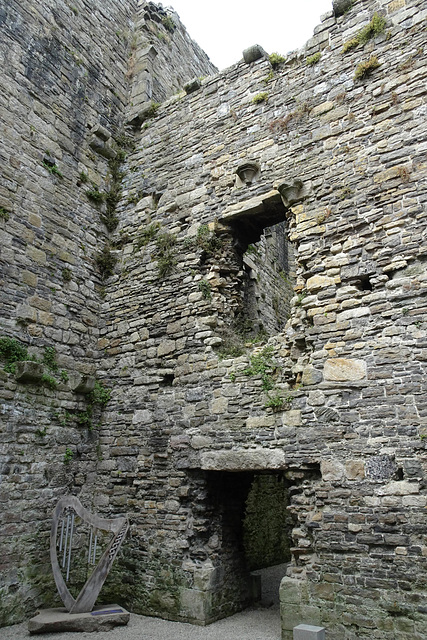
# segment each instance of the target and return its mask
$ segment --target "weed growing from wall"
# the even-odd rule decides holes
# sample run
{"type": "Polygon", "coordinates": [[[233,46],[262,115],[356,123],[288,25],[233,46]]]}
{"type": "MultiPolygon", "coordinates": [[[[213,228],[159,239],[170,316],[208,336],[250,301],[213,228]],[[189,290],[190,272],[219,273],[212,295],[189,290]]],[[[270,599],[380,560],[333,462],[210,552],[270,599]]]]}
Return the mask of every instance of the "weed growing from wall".
{"type": "Polygon", "coordinates": [[[96,254],[95,259],[95,263],[97,267],[101,277],[103,280],[113,275],[114,273],[114,269],[118,260],[116,256],[112,253],[109,244],[105,244],[102,250],[96,254]]]}
{"type": "Polygon", "coordinates": [[[74,453],[72,449],[68,447],[67,447],[65,451],[64,457],[63,460],[64,464],[69,464],[69,462],[73,459],[74,455],[74,453]]]}
{"type": "Polygon", "coordinates": [[[203,279],[202,280],[198,282],[198,288],[202,295],[205,300],[211,300],[212,296],[211,287],[210,283],[207,280],[203,279]]]}
{"type": "Polygon", "coordinates": [[[25,361],[30,360],[28,353],[27,348],[16,339],[7,337],[0,337],[0,359],[6,362],[4,370],[9,373],[15,373],[15,368],[16,362],[25,361]]]}
{"type": "Polygon", "coordinates": [[[51,375],[47,373],[44,373],[41,378],[41,383],[50,389],[53,390],[57,389],[58,385],[58,381],[51,375]]]}
{"type": "Polygon", "coordinates": [[[149,242],[153,240],[159,231],[160,227],[160,223],[156,222],[150,224],[138,233],[136,240],[136,245],[135,250],[138,250],[146,246],[149,242]]]}
{"type": "Polygon", "coordinates": [[[44,348],[43,359],[43,364],[46,365],[49,370],[53,372],[58,372],[58,365],[56,361],[57,356],[55,347],[51,346],[47,346],[44,348]]]}
{"type": "Polygon", "coordinates": [[[354,76],[355,81],[357,79],[361,80],[368,76],[376,69],[380,66],[380,64],[376,56],[371,56],[367,61],[359,63],[356,68],[354,76]]]}
{"type": "Polygon", "coordinates": [[[63,175],[56,165],[53,161],[49,161],[45,159],[44,159],[42,163],[43,167],[48,170],[51,174],[55,175],[63,179],[63,175]]]}
{"type": "Polygon", "coordinates": [[[383,17],[376,13],[375,13],[372,18],[371,22],[367,25],[353,38],[345,43],[342,50],[343,53],[346,53],[352,49],[357,47],[360,45],[364,45],[372,38],[384,32],[386,25],[386,21],[383,17]]]}
{"type": "Polygon", "coordinates": [[[71,281],[72,277],[72,273],[70,269],[68,268],[64,268],[61,273],[63,281],[66,282],[67,282],[71,281]]]}
{"type": "Polygon", "coordinates": [[[274,385],[273,378],[273,374],[276,368],[273,359],[273,347],[269,346],[270,347],[264,347],[259,353],[255,354],[250,357],[250,366],[243,370],[243,374],[249,376],[261,376],[262,388],[265,391],[269,391],[273,389],[274,385]]]}
{"type": "Polygon", "coordinates": [[[92,189],[86,190],[86,195],[88,199],[97,204],[104,202],[105,198],[105,194],[100,192],[98,187],[94,184],[92,189]]]}
{"type": "Polygon", "coordinates": [[[156,251],[155,255],[157,259],[157,269],[159,278],[163,279],[172,272],[176,264],[175,250],[176,240],[176,236],[167,232],[158,233],[155,240],[156,246],[156,251]]]}
{"type": "Polygon", "coordinates": [[[271,408],[275,412],[284,411],[282,410],[290,409],[294,398],[290,395],[283,397],[280,393],[276,393],[272,395],[268,394],[268,398],[264,405],[265,408],[271,408]]]}
{"type": "Polygon", "coordinates": [[[269,55],[269,61],[273,68],[274,69],[278,68],[284,61],[285,63],[285,57],[281,56],[281,55],[275,52],[269,55]]]}
{"type": "Polygon", "coordinates": [[[261,92],[257,94],[252,98],[252,103],[257,105],[262,103],[264,102],[268,102],[269,94],[266,92],[261,92]]]}
{"type": "Polygon", "coordinates": [[[0,220],[8,221],[10,216],[9,212],[5,209],[2,207],[0,207],[0,220]]]}
{"type": "Polygon", "coordinates": [[[223,241],[220,237],[209,229],[208,225],[201,225],[198,229],[196,237],[194,242],[196,247],[201,249],[209,256],[213,256],[217,254],[224,246],[223,241]]]}
{"type": "Polygon", "coordinates": [[[313,55],[306,58],[306,65],[311,66],[315,65],[316,64],[320,61],[321,57],[321,53],[319,52],[318,52],[314,54],[313,55]]]}
{"type": "Polygon", "coordinates": [[[86,397],[86,406],[84,410],[71,412],[67,411],[60,412],[55,411],[53,415],[60,425],[64,427],[74,422],[80,427],[87,428],[90,432],[97,426],[99,426],[102,411],[110,400],[112,389],[104,386],[102,382],[96,381],[93,391],[86,397]]]}
{"type": "Polygon", "coordinates": [[[176,25],[172,18],[169,16],[164,16],[162,19],[162,23],[165,28],[171,33],[173,33],[176,27],[176,25]]]}

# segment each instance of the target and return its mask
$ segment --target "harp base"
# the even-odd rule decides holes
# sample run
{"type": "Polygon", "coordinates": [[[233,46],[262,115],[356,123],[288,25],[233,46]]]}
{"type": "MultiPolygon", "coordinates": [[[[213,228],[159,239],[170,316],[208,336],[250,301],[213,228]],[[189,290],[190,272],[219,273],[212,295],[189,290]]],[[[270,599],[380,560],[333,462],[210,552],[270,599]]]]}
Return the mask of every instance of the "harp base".
{"type": "Polygon", "coordinates": [[[39,610],[36,616],[29,620],[28,627],[30,634],[71,631],[76,632],[85,632],[108,631],[117,626],[127,625],[131,614],[117,604],[94,607],[92,611],[87,613],[71,614],[64,608],[56,608],[39,610]]]}

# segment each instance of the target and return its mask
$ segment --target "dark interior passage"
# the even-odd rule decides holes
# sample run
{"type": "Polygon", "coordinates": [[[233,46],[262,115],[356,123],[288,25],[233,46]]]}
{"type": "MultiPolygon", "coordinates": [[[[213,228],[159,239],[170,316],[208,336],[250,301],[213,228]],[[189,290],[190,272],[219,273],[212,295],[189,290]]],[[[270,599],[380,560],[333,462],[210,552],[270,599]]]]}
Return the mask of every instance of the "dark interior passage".
{"type": "Polygon", "coordinates": [[[280,581],[286,571],[286,564],[290,559],[290,542],[293,523],[288,510],[288,483],[283,474],[270,472],[212,472],[207,474],[207,483],[208,493],[214,507],[211,513],[217,520],[220,530],[221,547],[218,560],[221,564],[224,577],[235,585],[241,585],[240,601],[243,608],[257,601],[263,606],[278,606],[278,594],[280,581]]]}

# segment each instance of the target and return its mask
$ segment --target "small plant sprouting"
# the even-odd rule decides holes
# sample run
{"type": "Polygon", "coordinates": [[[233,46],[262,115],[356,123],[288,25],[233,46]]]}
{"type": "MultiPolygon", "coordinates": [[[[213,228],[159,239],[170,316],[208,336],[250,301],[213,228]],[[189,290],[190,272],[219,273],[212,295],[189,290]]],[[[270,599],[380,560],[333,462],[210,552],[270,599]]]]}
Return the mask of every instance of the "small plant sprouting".
{"type": "Polygon", "coordinates": [[[252,103],[255,104],[260,104],[264,102],[268,102],[268,100],[269,94],[266,92],[261,92],[257,94],[252,98],[252,103]]]}
{"type": "Polygon", "coordinates": [[[112,389],[104,386],[104,385],[96,379],[94,388],[90,395],[89,399],[91,404],[97,404],[103,407],[110,401],[112,389]]]}
{"type": "Polygon", "coordinates": [[[302,302],[303,301],[306,296],[307,298],[308,292],[306,291],[302,291],[302,292],[298,294],[297,299],[295,303],[295,306],[301,306],[302,302]]]}
{"type": "MultiPolygon", "coordinates": [[[[198,229],[197,234],[195,240],[195,246],[205,251],[209,255],[213,255],[217,253],[223,246],[223,242],[221,238],[215,233],[210,231],[208,225],[202,224],[198,229]]],[[[190,245],[194,242],[190,239],[190,245]]]]}
{"type": "Polygon", "coordinates": [[[14,338],[4,337],[0,337],[0,359],[6,361],[6,364],[3,370],[9,373],[15,373],[15,368],[16,362],[29,360],[27,348],[14,338]]]}
{"type": "Polygon", "coordinates": [[[339,199],[341,200],[345,200],[351,197],[354,193],[354,192],[350,187],[346,185],[340,191],[338,195],[339,199]]]}
{"type": "Polygon", "coordinates": [[[158,232],[160,228],[160,223],[156,222],[157,223],[151,223],[140,232],[136,240],[136,250],[138,250],[142,247],[145,247],[150,241],[154,239],[158,232]]]}
{"type": "Polygon", "coordinates": [[[272,81],[274,77],[274,72],[272,68],[269,73],[262,81],[266,86],[270,81],[272,81]]]}
{"type": "Polygon", "coordinates": [[[176,25],[172,18],[168,15],[169,16],[164,16],[162,19],[162,23],[165,28],[170,32],[173,33],[176,27],[176,25]]]}
{"type": "Polygon", "coordinates": [[[376,56],[372,56],[366,61],[358,64],[355,71],[354,79],[362,79],[366,77],[372,73],[376,69],[380,66],[380,64],[376,56]]]}
{"type": "Polygon", "coordinates": [[[43,363],[50,371],[54,372],[58,372],[58,365],[56,361],[56,356],[57,356],[55,347],[51,346],[47,346],[44,348],[43,359],[43,363]]]}
{"type": "Polygon", "coordinates": [[[275,69],[281,64],[285,61],[285,57],[282,56],[276,52],[275,52],[269,55],[269,59],[271,66],[272,64],[273,69],[275,69]]]}
{"type": "Polygon", "coordinates": [[[234,383],[236,379],[237,376],[235,372],[230,372],[229,375],[230,381],[234,383]]]}
{"type": "Polygon", "coordinates": [[[58,381],[52,376],[46,373],[44,373],[41,378],[41,382],[47,387],[52,390],[56,389],[58,385],[58,381]]]}
{"type": "Polygon", "coordinates": [[[0,207],[0,220],[8,221],[10,216],[9,212],[5,209],[2,207],[0,207]]]}
{"type": "Polygon", "coordinates": [[[290,395],[284,397],[279,393],[272,395],[268,394],[268,398],[264,406],[266,408],[271,408],[275,412],[290,409],[294,398],[290,395]]]}
{"type": "Polygon", "coordinates": [[[202,295],[205,300],[211,300],[212,296],[211,287],[210,283],[207,280],[203,279],[198,282],[198,288],[202,295]]]}
{"type": "Polygon", "coordinates": [[[78,179],[78,185],[85,184],[87,184],[89,180],[88,174],[83,171],[82,170],[79,174],[78,179]]]}
{"type": "Polygon", "coordinates": [[[104,246],[102,250],[96,254],[95,258],[95,262],[100,273],[102,279],[106,279],[114,274],[114,269],[118,259],[110,250],[110,246],[107,242],[104,246]]]}
{"type": "Polygon", "coordinates": [[[68,382],[69,378],[69,376],[66,370],[62,369],[60,372],[60,378],[63,383],[64,383],[68,382]]]}
{"type": "Polygon", "coordinates": [[[320,61],[321,57],[321,53],[319,51],[311,56],[308,56],[306,59],[306,65],[311,66],[315,65],[316,64],[320,61]]]}
{"type": "Polygon", "coordinates": [[[58,411],[54,411],[53,413],[53,417],[57,420],[60,425],[64,427],[69,423],[72,417],[72,416],[67,410],[62,413],[58,411]]]}
{"type": "Polygon", "coordinates": [[[67,447],[65,451],[64,457],[63,460],[64,464],[69,464],[69,462],[73,459],[74,455],[74,453],[72,449],[68,447],[67,447]]]}
{"type": "Polygon", "coordinates": [[[345,43],[342,50],[343,53],[347,53],[348,51],[361,45],[365,45],[369,40],[379,34],[384,32],[386,25],[386,20],[381,16],[377,13],[375,13],[372,18],[369,24],[364,27],[355,37],[345,43]]]}
{"type": "Polygon", "coordinates": [[[51,174],[56,175],[61,178],[63,178],[63,175],[54,162],[50,162],[45,159],[42,163],[44,168],[48,170],[51,174]]]}
{"type": "Polygon", "coordinates": [[[167,232],[163,232],[156,235],[156,251],[158,275],[160,279],[163,279],[172,272],[176,264],[176,259],[174,253],[174,249],[176,242],[176,236],[167,232]]]}
{"type": "Polygon", "coordinates": [[[72,273],[70,269],[68,268],[63,268],[61,274],[62,274],[62,278],[64,282],[68,282],[71,281],[72,277],[72,273]]]}
{"type": "Polygon", "coordinates": [[[250,358],[250,366],[243,370],[244,375],[252,376],[261,375],[262,389],[265,391],[270,391],[274,387],[272,376],[273,371],[275,367],[272,356],[273,356],[273,347],[264,347],[261,351],[250,358]]]}
{"type": "Polygon", "coordinates": [[[106,197],[105,194],[100,192],[97,186],[93,185],[93,189],[87,190],[86,193],[86,197],[93,202],[98,204],[104,201],[106,197]]]}
{"type": "Polygon", "coordinates": [[[37,435],[35,436],[41,437],[41,438],[45,436],[47,432],[47,426],[45,425],[46,426],[42,429],[36,429],[35,434],[37,435]]]}
{"type": "Polygon", "coordinates": [[[150,106],[147,110],[144,115],[146,119],[152,118],[156,115],[158,110],[161,105],[159,103],[152,101],[150,106]]]}

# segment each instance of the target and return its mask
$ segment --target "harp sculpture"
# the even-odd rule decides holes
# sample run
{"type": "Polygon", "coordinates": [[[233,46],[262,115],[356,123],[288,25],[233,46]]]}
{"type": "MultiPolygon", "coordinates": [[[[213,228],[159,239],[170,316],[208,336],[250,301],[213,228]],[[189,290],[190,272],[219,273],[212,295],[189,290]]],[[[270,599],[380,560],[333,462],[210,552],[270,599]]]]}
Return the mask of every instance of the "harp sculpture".
{"type": "Polygon", "coordinates": [[[110,628],[119,624],[128,624],[129,613],[117,605],[112,605],[94,608],[95,603],[129,528],[129,523],[127,517],[121,517],[110,519],[101,518],[85,509],[76,496],[66,496],[59,500],[54,511],[50,539],[50,555],[54,579],[59,594],[65,606],[66,612],[62,609],[49,609],[39,612],[37,616],[29,621],[29,633],[38,633],[59,630],[93,631],[110,628]],[[87,557],[85,551],[83,562],[94,568],[77,597],[72,596],[67,586],[72,568],[72,558],[75,547],[79,547],[80,559],[82,554],[81,543],[84,537],[88,538],[87,557]],[[113,533],[112,537],[96,565],[96,559],[100,552],[99,536],[101,532],[113,533]],[[77,523],[88,526],[87,536],[79,534],[76,542],[77,523]]]}

